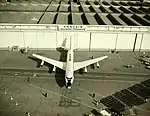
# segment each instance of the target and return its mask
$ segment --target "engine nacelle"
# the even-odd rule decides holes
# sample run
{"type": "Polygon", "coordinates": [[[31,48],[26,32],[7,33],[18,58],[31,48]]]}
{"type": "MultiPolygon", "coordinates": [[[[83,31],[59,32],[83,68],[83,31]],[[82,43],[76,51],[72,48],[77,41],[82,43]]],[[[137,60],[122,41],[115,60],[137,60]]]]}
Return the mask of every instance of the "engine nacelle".
{"type": "Polygon", "coordinates": [[[96,64],[97,68],[101,67],[100,66],[98,62],[96,64]]]}
{"type": "Polygon", "coordinates": [[[40,66],[43,66],[44,62],[42,59],[40,66]]]}
{"type": "Polygon", "coordinates": [[[57,71],[56,70],[56,66],[53,67],[53,72],[57,71]]]}
{"type": "Polygon", "coordinates": [[[79,74],[83,74],[84,73],[84,69],[82,68],[80,69],[79,70],[79,74]]]}
{"type": "Polygon", "coordinates": [[[88,68],[84,67],[84,72],[87,73],[87,69],[88,68]]]}

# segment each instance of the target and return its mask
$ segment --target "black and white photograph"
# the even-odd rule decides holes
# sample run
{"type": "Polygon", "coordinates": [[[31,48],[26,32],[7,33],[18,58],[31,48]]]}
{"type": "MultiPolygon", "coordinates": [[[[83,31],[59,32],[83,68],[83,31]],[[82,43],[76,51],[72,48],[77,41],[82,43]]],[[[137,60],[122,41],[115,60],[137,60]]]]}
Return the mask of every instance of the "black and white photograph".
{"type": "Polygon", "coordinates": [[[0,0],[0,116],[150,116],[150,0],[0,0]]]}

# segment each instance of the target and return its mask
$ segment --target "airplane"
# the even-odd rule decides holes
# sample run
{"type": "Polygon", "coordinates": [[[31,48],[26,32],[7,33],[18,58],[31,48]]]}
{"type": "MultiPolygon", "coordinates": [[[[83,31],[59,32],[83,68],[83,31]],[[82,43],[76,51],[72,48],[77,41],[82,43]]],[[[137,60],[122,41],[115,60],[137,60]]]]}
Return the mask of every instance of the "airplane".
{"type": "Polygon", "coordinates": [[[62,46],[61,47],[67,51],[67,58],[66,62],[58,61],[56,61],[56,60],[41,56],[42,55],[32,54],[32,55],[37,58],[41,60],[41,64],[39,65],[43,66],[44,62],[48,63],[54,66],[53,68],[53,72],[55,72],[56,68],[56,67],[61,69],[64,70],[65,70],[65,78],[66,86],[69,90],[70,89],[72,84],[73,84],[74,78],[74,71],[76,71],[80,69],[83,69],[84,67],[84,72],[87,72],[87,68],[86,67],[92,64],[96,63],[98,68],[99,68],[99,64],[98,62],[103,60],[107,58],[108,58],[108,56],[104,56],[97,58],[84,61],[80,62],[74,62],[74,50],[77,48],[73,48],[72,44],[73,45],[71,38],[70,39],[70,48],[69,48],[62,46]]]}

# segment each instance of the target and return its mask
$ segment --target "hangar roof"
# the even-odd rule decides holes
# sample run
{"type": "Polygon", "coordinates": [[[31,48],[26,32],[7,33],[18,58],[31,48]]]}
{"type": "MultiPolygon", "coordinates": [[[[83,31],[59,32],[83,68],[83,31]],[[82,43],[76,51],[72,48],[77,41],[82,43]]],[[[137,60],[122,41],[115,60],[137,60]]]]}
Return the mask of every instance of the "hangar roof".
{"type": "Polygon", "coordinates": [[[103,2],[97,1],[66,1],[59,0],[61,1],[44,0],[39,2],[37,1],[17,1],[13,0],[9,3],[0,2],[0,23],[12,23],[33,24],[63,24],[84,25],[112,25],[143,26],[150,26],[150,2],[144,2],[142,3],[138,1],[101,1],[103,2]]]}

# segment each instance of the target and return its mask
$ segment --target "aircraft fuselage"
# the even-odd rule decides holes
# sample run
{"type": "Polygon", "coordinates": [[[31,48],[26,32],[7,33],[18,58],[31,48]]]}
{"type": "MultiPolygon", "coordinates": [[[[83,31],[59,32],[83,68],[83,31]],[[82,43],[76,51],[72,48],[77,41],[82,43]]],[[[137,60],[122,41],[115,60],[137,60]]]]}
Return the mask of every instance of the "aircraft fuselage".
{"type": "Polygon", "coordinates": [[[72,49],[70,50],[68,50],[67,55],[66,68],[65,79],[67,88],[71,88],[72,82],[73,84],[74,76],[74,53],[72,49]]]}

